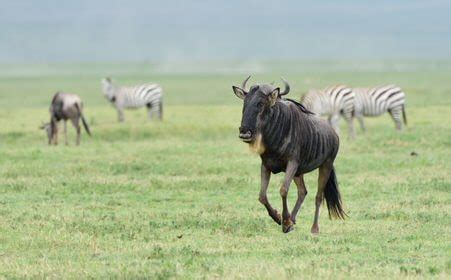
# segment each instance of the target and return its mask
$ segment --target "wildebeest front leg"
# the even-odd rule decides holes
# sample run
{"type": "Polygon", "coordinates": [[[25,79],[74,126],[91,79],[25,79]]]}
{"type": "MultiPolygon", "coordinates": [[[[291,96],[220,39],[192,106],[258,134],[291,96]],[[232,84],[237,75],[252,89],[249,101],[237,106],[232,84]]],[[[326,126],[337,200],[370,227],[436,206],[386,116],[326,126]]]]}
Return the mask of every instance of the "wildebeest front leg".
{"type": "Polygon", "coordinates": [[[276,223],[281,224],[281,217],[280,215],[270,204],[267,197],[267,189],[269,184],[271,173],[262,163],[261,166],[261,188],[259,196],[259,201],[264,205],[268,212],[268,213],[276,223]]]}
{"type": "Polygon", "coordinates": [[[297,187],[298,195],[298,197],[295,205],[291,213],[291,219],[294,224],[296,223],[296,217],[301,206],[307,194],[307,192],[304,181],[303,176],[304,175],[302,175],[298,177],[294,177],[294,179],[293,179],[297,187]]]}
{"type": "Polygon", "coordinates": [[[293,230],[293,222],[292,222],[290,213],[288,209],[287,200],[288,193],[290,184],[294,177],[296,171],[298,167],[297,163],[293,161],[289,161],[286,168],[284,180],[280,189],[280,194],[282,198],[283,208],[282,216],[283,218],[282,226],[282,230],[284,233],[288,233],[289,231],[293,230]]]}

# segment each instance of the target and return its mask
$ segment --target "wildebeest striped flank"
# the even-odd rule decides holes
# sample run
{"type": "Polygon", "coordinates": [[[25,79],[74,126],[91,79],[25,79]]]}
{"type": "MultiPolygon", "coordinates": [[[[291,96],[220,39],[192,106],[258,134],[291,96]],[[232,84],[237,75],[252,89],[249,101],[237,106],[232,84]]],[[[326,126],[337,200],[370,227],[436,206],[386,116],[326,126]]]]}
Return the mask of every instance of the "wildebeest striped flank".
{"type": "Polygon", "coordinates": [[[258,152],[261,158],[261,187],[259,200],[266,208],[269,214],[275,222],[282,225],[282,231],[286,233],[292,230],[299,210],[307,193],[303,178],[304,174],[319,168],[318,190],[316,196],[314,221],[311,230],[314,234],[319,233],[319,214],[322,201],[326,200],[330,216],[344,218],[346,214],[343,210],[341,198],[336,178],[333,164],[339,148],[339,137],[327,121],[317,118],[301,104],[292,100],[283,98],[289,91],[288,83],[284,81],[286,87],[284,91],[280,93],[280,89],[268,84],[256,84],[246,91],[246,83],[249,77],[243,82],[241,87],[233,86],[234,94],[244,101],[241,125],[239,129],[239,137],[251,147],[254,151],[258,152]],[[280,190],[283,208],[282,216],[272,207],[267,198],[267,189],[269,184],[271,173],[275,173],[285,172],[285,177],[280,190]],[[298,197],[292,211],[288,211],[287,198],[290,185],[293,180],[297,186],[298,192],[298,197]]]}
{"type": "Polygon", "coordinates": [[[349,135],[352,139],[354,136],[354,129],[352,121],[352,116],[354,104],[354,94],[351,88],[343,85],[336,85],[320,90],[310,90],[301,98],[301,102],[305,107],[316,115],[321,116],[328,116],[329,121],[338,134],[339,130],[338,122],[341,115],[345,119],[348,125],[349,135]]]}
{"type": "Polygon", "coordinates": [[[386,112],[388,112],[392,118],[398,131],[402,130],[402,125],[401,114],[406,126],[407,122],[405,110],[405,94],[398,86],[392,85],[386,85],[370,88],[354,88],[355,100],[354,116],[359,120],[362,130],[365,130],[363,119],[363,116],[373,117],[381,115],[386,112]]]}
{"type": "Polygon", "coordinates": [[[105,96],[116,108],[118,113],[118,119],[120,122],[124,121],[124,114],[123,110],[126,108],[137,108],[146,106],[148,110],[148,116],[151,120],[155,114],[161,120],[163,116],[163,92],[161,87],[157,84],[150,84],[128,87],[115,85],[110,78],[102,79],[102,89],[105,96]]]}

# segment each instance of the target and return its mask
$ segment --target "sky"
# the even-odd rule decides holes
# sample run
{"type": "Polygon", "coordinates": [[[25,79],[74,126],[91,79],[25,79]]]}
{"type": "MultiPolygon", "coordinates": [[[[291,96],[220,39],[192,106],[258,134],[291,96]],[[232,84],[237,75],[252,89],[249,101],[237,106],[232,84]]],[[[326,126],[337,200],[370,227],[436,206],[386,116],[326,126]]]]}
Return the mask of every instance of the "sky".
{"type": "Polygon", "coordinates": [[[0,1],[0,63],[55,62],[125,62],[239,60],[312,59],[451,59],[451,1],[447,0],[394,0],[278,1],[237,0],[219,1],[177,1],[173,0],[157,1],[108,1],[100,0],[56,1],[52,0],[28,1],[0,1]]]}

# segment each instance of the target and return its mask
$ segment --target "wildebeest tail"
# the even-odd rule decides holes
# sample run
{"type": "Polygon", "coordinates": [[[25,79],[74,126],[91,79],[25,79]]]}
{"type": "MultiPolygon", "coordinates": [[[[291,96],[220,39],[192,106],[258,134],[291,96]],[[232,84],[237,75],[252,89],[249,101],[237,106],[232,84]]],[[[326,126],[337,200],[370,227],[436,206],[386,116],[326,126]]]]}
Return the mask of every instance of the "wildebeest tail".
{"type": "Polygon", "coordinates": [[[407,119],[405,110],[405,106],[403,104],[402,108],[402,112],[404,124],[407,126],[407,119]]]}
{"type": "Polygon", "coordinates": [[[75,103],[75,107],[76,107],[78,111],[82,121],[84,127],[89,136],[91,136],[91,133],[88,125],[80,108],[78,103],[75,103]]]}
{"type": "Polygon", "coordinates": [[[340,192],[339,191],[338,184],[334,169],[333,167],[325,187],[324,194],[328,209],[329,217],[339,218],[344,220],[347,215],[343,209],[340,192]]]}

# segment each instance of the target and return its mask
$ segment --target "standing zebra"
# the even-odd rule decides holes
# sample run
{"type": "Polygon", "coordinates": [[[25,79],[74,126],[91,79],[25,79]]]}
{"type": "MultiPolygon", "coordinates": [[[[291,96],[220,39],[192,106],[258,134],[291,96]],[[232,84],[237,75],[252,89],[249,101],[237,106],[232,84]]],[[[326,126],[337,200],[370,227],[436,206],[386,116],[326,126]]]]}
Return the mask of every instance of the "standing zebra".
{"type": "Polygon", "coordinates": [[[365,131],[365,128],[363,120],[363,116],[379,116],[386,112],[389,113],[396,125],[396,130],[400,131],[402,128],[401,113],[406,126],[407,122],[405,110],[405,94],[400,88],[394,85],[385,85],[387,86],[382,86],[370,88],[355,88],[353,89],[355,96],[355,104],[354,115],[358,120],[363,131],[365,131]]]}
{"type": "Polygon", "coordinates": [[[137,108],[145,106],[148,108],[148,115],[149,119],[152,119],[154,114],[157,114],[159,120],[161,120],[163,116],[163,92],[161,87],[157,84],[151,84],[129,87],[118,86],[114,84],[110,78],[104,78],[102,81],[102,88],[104,96],[116,107],[118,114],[118,120],[122,123],[124,120],[124,114],[123,112],[124,108],[137,108]]]}
{"type": "Polygon", "coordinates": [[[339,132],[338,122],[341,115],[348,122],[349,136],[353,139],[355,136],[353,122],[354,94],[351,88],[343,85],[337,85],[335,86],[329,87],[322,90],[309,90],[301,99],[301,103],[309,110],[318,116],[327,115],[331,124],[337,133],[339,132]]]}

